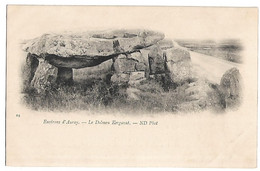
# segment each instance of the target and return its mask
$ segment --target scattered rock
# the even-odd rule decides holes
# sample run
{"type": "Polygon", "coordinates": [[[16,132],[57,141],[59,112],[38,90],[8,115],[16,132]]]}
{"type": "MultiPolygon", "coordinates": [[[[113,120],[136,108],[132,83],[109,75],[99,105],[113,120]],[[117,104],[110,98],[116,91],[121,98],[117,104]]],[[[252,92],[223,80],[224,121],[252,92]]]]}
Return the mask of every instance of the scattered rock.
{"type": "Polygon", "coordinates": [[[188,88],[185,90],[185,94],[189,96],[188,97],[190,101],[194,101],[198,102],[199,105],[203,107],[207,105],[208,100],[208,93],[213,90],[212,89],[209,85],[209,83],[204,80],[198,80],[198,81],[188,84],[188,88]]]}
{"type": "Polygon", "coordinates": [[[136,88],[129,87],[128,89],[127,87],[126,94],[127,92],[127,96],[129,99],[136,100],[140,100],[139,95],[138,95],[140,92],[140,90],[136,88]]]}
{"type": "Polygon", "coordinates": [[[142,81],[146,79],[145,76],[145,72],[131,72],[130,75],[129,81],[129,85],[137,85],[142,81]]]}
{"type": "Polygon", "coordinates": [[[200,79],[188,84],[183,85],[177,88],[181,88],[184,87],[184,97],[186,98],[186,102],[184,102],[178,105],[179,110],[184,111],[199,111],[208,108],[219,109],[221,108],[220,104],[220,100],[219,93],[214,89],[212,87],[208,81],[203,79],[200,79]]]}
{"type": "Polygon", "coordinates": [[[120,85],[121,84],[127,84],[129,81],[130,75],[128,74],[122,73],[119,73],[112,75],[111,80],[112,83],[115,83],[120,85]]]}
{"type": "Polygon", "coordinates": [[[225,72],[221,79],[220,84],[220,90],[224,99],[226,104],[225,105],[226,108],[233,107],[237,106],[240,102],[241,98],[241,76],[238,69],[236,68],[231,68],[231,69],[225,72]]]}

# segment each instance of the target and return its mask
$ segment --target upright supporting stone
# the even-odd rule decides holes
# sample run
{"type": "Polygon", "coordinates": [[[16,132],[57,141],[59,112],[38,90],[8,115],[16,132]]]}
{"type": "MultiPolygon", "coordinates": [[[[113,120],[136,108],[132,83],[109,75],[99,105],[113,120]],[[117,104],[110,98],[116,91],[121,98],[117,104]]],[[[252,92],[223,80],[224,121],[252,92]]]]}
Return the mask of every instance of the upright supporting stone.
{"type": "Polygon", "coordinates": [[[50,64],[46,61],[42,60],[39,60],[39,65],[37,68],[33,78],[31,82],[31,86],[35,88],[39,93],[47,91],[51,88],[53,84],[55,84],[57,78],[58,68],[50,64]]]}
{"type": "Polygon", "coordinates": [[[151,48],[151,50],[149,52],[148,57],[150,70],[150,74],[160,74],[165,73],[165,60],[163,58],[163,53],[160,47],[158,45],[151,48]]]}
{"type": "Polygon", "coordinates": [[[23,73],[24,81],[25,85],[29,85],[33,78],[36,70],[39,64],[39,63],[38,59],[33,55],[34,54],[28,53],[26,60],[26,63],[24,67],[23,73]]]}
{"type": "Polygon", "coordinates": [[[73,73],[72,68],[58,68],[57,81],[57,83],[65,84],[69,84],[69,85],[73,83],[73,73]]]}
{"type": "Polygon", "coordinates": [[[191,61],[190,54],[187,50],[179,48],[170,48],[165,51],[164,54],[166,62],[166,66],[167,74],[171,79],[173,82],[177,84],[181,84],[188,80],[192,79],[191,68],[191,61]]]}
{"type": "Polygon", "coordinates": [[[129,58],[118,58],[118,60],[117,58],[113,64],[115,66],[113,66],[115,71],[118,73],[125,73],[134,72],[135,70],[135,66],[137,62],[136,60],[129,58]]]}

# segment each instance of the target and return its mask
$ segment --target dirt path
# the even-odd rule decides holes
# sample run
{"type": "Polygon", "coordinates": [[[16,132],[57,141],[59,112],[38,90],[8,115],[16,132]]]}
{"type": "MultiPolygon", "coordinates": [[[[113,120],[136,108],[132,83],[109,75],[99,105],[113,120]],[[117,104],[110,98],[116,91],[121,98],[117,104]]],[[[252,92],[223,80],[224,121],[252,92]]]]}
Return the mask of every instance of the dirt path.
{"type": "Polygon", "coordinates": [[[193,66],[194,71],[198,76],[203,77],[207,79],[213,83],[220,83],[221,78],[224,73],[231,68],[236,67],[239,69],[241,68],[241,64],[239,64],[231,62],[214,57],[202,54],[195,52],[190,51],[191,59],[193,66]]]}

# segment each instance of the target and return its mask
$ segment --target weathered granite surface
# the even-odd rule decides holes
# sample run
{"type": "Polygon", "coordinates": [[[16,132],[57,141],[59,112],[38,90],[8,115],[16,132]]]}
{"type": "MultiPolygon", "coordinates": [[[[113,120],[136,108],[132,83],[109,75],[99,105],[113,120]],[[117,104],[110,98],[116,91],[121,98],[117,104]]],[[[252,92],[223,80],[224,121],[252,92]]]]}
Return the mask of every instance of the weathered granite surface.
{"type": "Polygon", "coordinates": [[[226,71],[223,75],[221,79],[220,86],[220,91],[222,92],[223,98],[225,102],[225,106],[226,108],[235,107],[240,103],[242,97],[241,92],[241,88],[242,84],[241,75],[238,69],[236,68],[231,68],[230,70],[226,71]]]}
{"type": "MultiPolygon", "coordinates": [[[[145,71],[147,66],[144,61],[142,54],[141,54],[139,50],[153,45],[164,38],[164,34],[158,32],[147,30],[136,29],[128,30],[123,29],[119,30],[98,31],[75,33],[53,34],[45,34],[37,38],[27,41],[23,47],[23,49],[37,60],[41,62],[36,70],[29,60],[27,69],[28,73],[28,79],[35,88],[44,90],[45,88],[44,83],[48,84],[49,77],[53,78],[51,82],[65,83],[69,83],[73,82],[73,73],[72,68],[77,69],[88,67],[96,66],[110,59],[113,59],[113,68],[118,73],[124,73],[138,71],[145,71]]],[[[120,80],[118,75],[111,78],[114,80],[120,80]]]]}
{"type": "Polygon", "coordinates": [[[57,67],[61,67],[80,68],[98,65],[104,61],[112,58],[121,54],[129,54],[137,51],[140,49],[145,48],[151,46],[164,38],[164,34],[157,32],[146,30],[115,30],[111,31],[93,32],[88,32],[69,34],[45,34],[40,37],[34,39],[27,42],[23,47],[25,51],[43,58],[53,65],[57,67]]]}

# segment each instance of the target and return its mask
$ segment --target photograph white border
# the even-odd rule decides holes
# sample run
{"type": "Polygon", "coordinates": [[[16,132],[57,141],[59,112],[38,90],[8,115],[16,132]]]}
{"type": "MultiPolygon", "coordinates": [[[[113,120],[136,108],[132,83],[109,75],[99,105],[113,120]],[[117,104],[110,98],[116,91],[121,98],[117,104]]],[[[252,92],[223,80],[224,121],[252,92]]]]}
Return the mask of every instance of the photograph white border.
{"type": "MultiPolygon", "coordinates": [[[[113,0],[109,1],[105,0],[93,0],[89,1],[79,0],[66,0],[60,1],[54,0],[44,0],[46,1],[41,0],[37,1],[33,0],[1,0],[0,13],[1,17],[0,34],[0,40],[1,38],[0,45],[1,51],[0,65],[1,81],[0,83],[1,89],[0,93],[1,97],[1,104],[0,102],[1,107],[0,128],[1,131],[0,136],[0,141],[1,145],[0,152],[0,170],[46,170],[44,169],[53,170],[57,169],[68,170],[74,170],[75,168],[61,168],[55,167],[57,168],[43,167],[34,168],[22,167],[24,168],[18,167],[6,167],[5,164],[5,118],[5,103],[6,93],[5,88],[6,72],[5,74],[6,68],[6,5],[9,4],[46,5],[119,5],[123,5],[140,6],[138,5],[147,6],[207,6],[230,7],[260,7],[260,1],[258,0],[253,1],[243,0],[228,0],[230,1],[222,0],[216,0],[212,1],[204,0],[183,0],[179,1],[167,0],[156,0],[158,1],[152,0],[147,1],[133,0],[127,0],[123,1],[113,0]]],[[[259,167],[260,162],[258,158],[257,166],[259,167]]],[[[184,168],[183,170],[190,170],[190,168],[184,168]]],[[[259,75],[258,77],[258,89],[259,87],[259,75]]],[[[116,168],[107,168],[111,170],[116,168]]],[[[76,168],[78,169],[86,169],[84,168],[76,168]]],[[[201,170],[199,169],[191,169],[194,170],[201,170]]],[[[259,59],[258,61],[258,67],[259,65],[259,59]]],[[[259,147],[258,149],[258,155],[259,153],[259,147]]],[[[139,170],[139,168],[135,168],[135,169],[139,170]]],[[[104,169],[108,170],[106,168],[101,168],[104,169]]],[[[216,170],[221,170],[219,169],[213,169],[216,170]]],[[[129,168],[132,170],[134,168],[129,168]]],[[[249,170],[248,168],[244,170],[249,170]]],[[[259,17],[258,22],[259,24],[259,17]]],[[[258,48],[259,50],[259,43],[258,48]]],[[[259,142],[259,135],[258,140],[259,142]]],[[[259,26],[258,29],[259,32],[259,26]]],[[[259,93],[258,96],[259,99],[259,93]]]]}

